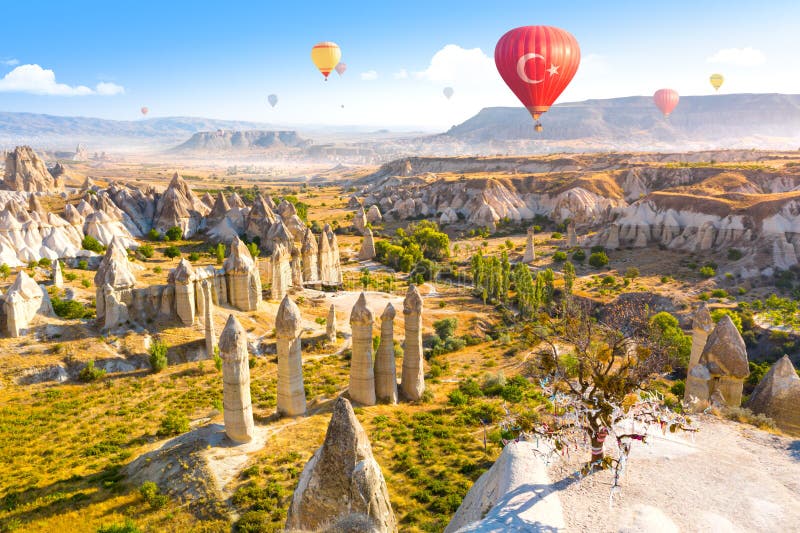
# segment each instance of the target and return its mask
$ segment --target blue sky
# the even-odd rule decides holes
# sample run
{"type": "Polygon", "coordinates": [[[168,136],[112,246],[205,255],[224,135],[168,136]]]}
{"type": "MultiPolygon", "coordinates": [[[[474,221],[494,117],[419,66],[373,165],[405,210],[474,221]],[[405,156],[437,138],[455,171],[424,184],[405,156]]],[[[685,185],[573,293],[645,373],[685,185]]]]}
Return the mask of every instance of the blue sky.
{"type": "Polygon", "coordinates": [[[485,106],[518,105],[493,68],[493,47],[502,33],[518,25],[547,24],[567,29],[579,40],[583,59],[576,77],[559,102],[652,93],[660,87],[673,87],[682,94],[709,94],[708,75],[719,70],[727,77],[722,92],[800,92],[800,70],[798,65],[800,1],[746,2],[572,2],[510,1],[236,2],[81,2],[32,0],[3,6],[3,18],[20,22],[6,25],[0,39],[0,76],[11,76],[0,82],[0,110],[135,119],[142,104],[150,107],[150,117],[188,115],[294,124],[362,125],[400,129],[443,129],[466,119],[485,106]],[[326,39],[340,44],[348,72],[325,83],[309,59],[311,45],[326,39]],[[265,102],[270,92],[280,96],[274,111],[265,102]],[[441,96],[444,86],[452,86],[456,93],[450,101],[441,96]]]}

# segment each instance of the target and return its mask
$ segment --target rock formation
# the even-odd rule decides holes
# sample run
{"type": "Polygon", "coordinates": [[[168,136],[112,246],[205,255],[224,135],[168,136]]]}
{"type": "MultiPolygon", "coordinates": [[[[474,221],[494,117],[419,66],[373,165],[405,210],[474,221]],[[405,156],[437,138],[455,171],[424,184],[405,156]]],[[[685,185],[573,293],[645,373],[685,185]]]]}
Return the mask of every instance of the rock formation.
{"type": "Polygon", "coordinates": [[[523,260],[524,263],[531,263],[534,261],[535,257],[534,234],[534,230],[531,226],[527,231],[526,246],[524,255],[523,260]]]}
{"type": "Polygon", "coordinates": [[[354,213],[353,222],[353,226],[358,232],[363,234],[365,229],[367,228],[368,220],[365,212],[363,206],[359,206],[354,213]]]}
{"type": "Polygon", "coordinates": [[[291,251],[291,285],[297,289],[302,289],[303,285],[302,265],[301,254],[299,250],[293,247],[291,251]]]}
{"type": "Polygon", "coordinates": [[[205,344],[206,354],[208,358],[212,358],[215,354],[216,342],[217,342],[213,318],[213,308],[214,306],[210,281],[206,279],[201,281],[200,285],[203,296],[204,306],[204,322],[205,344]]]}
{"type": "Polygon", "coordinates": [[[168,283],[174,286],[175,307],[177,316],[185,326],[190,326],[194,324],[196,311],[195,288],[195,283],[197,276],[194,269],[189,261],[185,259],[181,259],[177,267],[171,271],[168,277],[168,283]]]}
{"type": "Polygon", "coordinates": [[[749,367],[745,343],[729,316],[724,314],[709,336],[698,363],[689,371],[686,384],[686,392],[687,398],[697,398],[694,409],[704,408],[716,392],[720,394],[728,407],[737,407],[741,405],[743,381],[749,374],[749,367]]]}
{"type": "Polygon", "coordinates": [[[283,299],[279,307],[276,318],[277,351],[278,357],[277,404],[278,414],[286,416],[300,416],[306,413],[306,400],[303,380],[301,346],[302,319],[299,308],[287,295],[283,299]]]}
{"type": "Polygon", "coordinates": [[[6,154],[5,163],[5,170],[3,184],[5,188],[14,191],[39,192],[55,192],[63,189],[63,184],[53,177],[47,169],[45,164],[30,146],[18,146],[13,151],[6,154]]]}
{"type": "Polygon", "coordinates": [[[381,221],[383,217],[379,208],[377,205],[372,205],[369,209],[366,214],[366,218],[367,222],[371,224],[375,224],[381,221]]]}
{"type": "Polygon", "coordinates": [[[335,343],[337,331],[336,326],[336,315],[335,308],[334,304],[331,304],[327,317],[326,322],[326,337],[330,342],[335,343]]]}
{"type": "Polygon", "coordinates": [[[127,252],[121,239],[114,239],[108,247],[95,275],[94,282],[96,289],[96,314],[98,322],[108,327],[114,327],[118,324],[113,321],[105,321],[106,285],[110,286],[115,292],[124,293],[119,299],[121,303],[128,303],[130,290],[134,287],[136,280],[127,257],[127,252]]]}
{"type": "Polygon", "coordinates": [[[714,323],[706,303],[703,301],[693,315],[692,328],[692,343],[689,363],[687,368],[690,370],[698,363],[703,350],[706,344],[709,335],[714,328],[714,323]]]}
{"type": "Polygon", "coordinates": [[[322,232],[319,237],[318,253],[319,257],[319,278],[322,284],[328,286],[339,286],[342,282],[342,275],[340,267],[340,259],[337,238],[330,225],[326,224],[322,232]]]}
{"type": "Polygon", "coordinates": [[[5,294],[3,304],[6,322],[6,334],[11,337],[18,337],[25,334],[36,316],[53,316],[52,307],[47,292],[32,279],[24,270],[20,270],[14,281],[5,294]]]}
{"type": "Polygon", "coordinates": [[[780,428],[795,435],[800,435],[800,379],[789,357],[785,355],[774,364],[757,385],[749,399],[746,406],[754,412],[763,414],[773,419],[780,428]]]}
{"type": "Polygon", "coordinates": [[[254,433],[254,425],[250,391],[250,380],[249,363],[246,332],[234,315],[230,315],[219,339],[219,347],[222,360],[224,424],[227,436],[236,443],[243,443],[252,440],[254,433]]]}
{"type": "Polygon", "coordinates": [[[208,207],[198,198],[194,194],[184,179],[176,172],[167,188],[156,204],[154,220],[152,226],[162,234],[172,227],[180,227],[184,237],[191,237],[200,229],[203,218],[209,211],[208,207]]]}
{"type": "Polygon", "coordinates": [[[569,248],[573,248],[578,246],[578,241],[574,223],[570,221],[567,226],[566,246],[569,248]]]}
{"type": "Polygon", "coordinates": [[[351,311],[350,322],[352,333],[352,351],[349,390],[350,397],[353,401],[363,405],[374,405],[376,401],[376,396],[372,339],[373,315],[367,305],[365,293],[362,292],[351,311]]]}
{"type": "Polygon", "coordinates": [[[488,532],[517,532],[530,531],[553,532],[566,531],[566,523],[558,493],[551,484],[546,466],[539,451],[533,443],[522,441],[516,442],[512,441],[505,446],[499,457],[489,470],[481,475],[467,494],[445,530],[445,533],[488,532]]]}
{"type": "Polygon", "coordinates": [[[415,285],[410,284],[404,302],[403,308],[405,333],[404,350],[401,384],[402,392],[406,399],[413,401],[420,400],[425,389],[423,361],[422,320],[423,300],[415,285]]]}
{"type": "Polygon", "coordinates": [[[309,227],[304,236],[301,247],[302,275],[304,283],[311,284],[318,284],[319,280],[319,257],[317,240],[309,227]]]}
{"type": "Polygon", "coordinates": [[[360,251],[358,255],[358,261],[368,261],[373,259],[376,254],[372,230],[367,226],[364,231],[364,235],[360,251]]]}
{"type": "Polygon", "coordinates": [[[59,260],[54,260],[52,268],[52,275],[53,285],[57,288],[61,289],[64,285],[64,279],[62,270],[61,265],[59,260]]]}
{"type": "MultiPolygon", "coordinates": [[[[344,520],[355,514],[368,516],[377,531],[392,532],[397,530],[396,520],[390,504],[387,487],[380,468],[373,456],[367,435],[358,421],[349,402],[341,396],[334,404],[333,412],[323,445],[316,451],[304,468],[294,492],[287,516],[286,529],[317,531],[329,524],[344,520]]],[[[370,531],[362,526],[358,531],[370,531]]]]}
{"type": "Polygon", "coordinates": [[[261,283],[259,273],[256,264],[247,247],[239,238],[235,237],[230,246],[230,252],[223,265],[225,273],[228,292],[227,301],[234,307],[243,311],[251,311],[256,310],[261,299],[261,283]]]}
{"type": "Polygon", "coordinates": [[[381,316],[381,328],[380,343],[377,352],[375,366],[375,386],[376,400],[380,402],[397,403],[398,396],[394,344],[394,320],[396,313],[393,305],[389,302],[381,316]]]}

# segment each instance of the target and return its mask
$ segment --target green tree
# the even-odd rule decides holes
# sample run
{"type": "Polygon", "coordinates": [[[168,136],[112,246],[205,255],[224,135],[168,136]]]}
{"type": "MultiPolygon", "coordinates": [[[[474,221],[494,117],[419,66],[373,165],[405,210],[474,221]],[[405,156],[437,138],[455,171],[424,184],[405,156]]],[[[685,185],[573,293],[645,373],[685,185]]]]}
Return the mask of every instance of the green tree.
{"type": "Polygon", "coordinates": [[[181,239],[183,235],[183,232],[181,228],[177,226],[172,226],[165,232],[165,236],[168,241],[176,241],[181,239]]]}
{"type": "Polygon", "coordinates": [[[169,258],[173,258],[180,257],[181,255],[180,249],[176,246],[173,245],[168,247],[163,252],[165,256],[169,258]]]}
{"type": "Polygon", "coordinates": [[[599,269],[608,265],[609,259],[605,252],[593,252],[589,258],[589,264],[595,268],[599,269]]]}
{"type": "Polygon", "coordinates": [[[86,250],[92,251],[98,253],[103,253],[104,249],[103,245],[96,239],[90,235],[85,235],[82,241],[82,248],[86,250]]]}
{"type": "Polygon", "coordinates": [[[571,262],[566,262],[563,268],[564,292],[567,296],[572,294],[574,282],[576,278],[576,272],[574,266],[571,262]]]}
{"type": "Polygon", "coordinates": [[[4,280],[9,276],[11,272],[11,268],[7,264],[3,263],[4,264],[0,264],[0,278],[4,280]]]}
{"type": "Polygon", "coordinates": [[[168,347],[165,343],[158,339],[155,339],[151,344],[149,351],[149,360],[154,373],[158,373],[167,367],[168,363],[167,355],[168,347]]]}
{"type": "Polygon", "coordinates": [[[685,334],[680,327],[677,318],[666,312],[660,312],[650,318],[650,325],[653,329],[653,334],[660,342],[671,358],[684,368],[688,366],[691,349],[691,337],[685,334]]]}

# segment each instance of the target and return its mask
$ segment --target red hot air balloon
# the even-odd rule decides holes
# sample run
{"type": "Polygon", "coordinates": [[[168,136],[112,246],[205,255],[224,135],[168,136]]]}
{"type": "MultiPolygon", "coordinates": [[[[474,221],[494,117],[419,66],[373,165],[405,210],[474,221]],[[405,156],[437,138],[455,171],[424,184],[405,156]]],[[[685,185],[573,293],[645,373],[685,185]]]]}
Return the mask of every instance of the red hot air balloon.
{"type": "Polygon", "coordinates": [[[653,94],[653,99],[656,105],[664,115],[665,118],[669,116],[671,112],[675,109],[679,102],[679,95],[675,90],[669,89],[660,89],[653,94]]]}
{"type": "Polygon", "coordinates": [[[502,78],[527,109],[537,123],[542,113],[546,112],[568,85],[577,71],[580,61],[580,49],[577,41],[572,34],[564,30],[548,26],[526,26],[512,29],[500,38],[495,48],[495,63],[502,78]]]}
{"type": "Polygon", "coordinates": [[[335,66],[335,68],[336,72],[341,76],[344,74],[347,69],[347,67],[346,63],[340,62],[335,66]]]}
{"type": "Polygon", "coordinates": [[[145,106],[140,109],[142,115],[147,115],[149,112],[149,108],[145,106]]]}

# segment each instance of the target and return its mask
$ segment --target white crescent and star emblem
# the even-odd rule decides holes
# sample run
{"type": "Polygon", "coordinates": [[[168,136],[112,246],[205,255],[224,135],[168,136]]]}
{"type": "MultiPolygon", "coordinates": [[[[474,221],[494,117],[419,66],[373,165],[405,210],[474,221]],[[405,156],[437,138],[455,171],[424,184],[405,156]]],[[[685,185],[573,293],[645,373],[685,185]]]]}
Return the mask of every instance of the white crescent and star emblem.
{"type": "MultiPolygon", "coordinates": [[[[517,76],[523,81],[530,84],[537,84],[542,83],[545,79],[533,80],[526,75],[525,69],[527,62],[533,59],[539,59],[543,60],[545,59],[542,55],[535,53],[527,53],[520,57],[517,63],[517,76]]],[[[558,75],[559,66],[551,65],[546,71],[552,76],[558,75]]]]}

